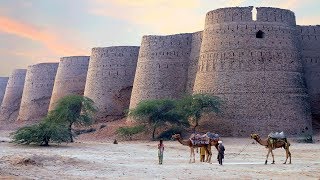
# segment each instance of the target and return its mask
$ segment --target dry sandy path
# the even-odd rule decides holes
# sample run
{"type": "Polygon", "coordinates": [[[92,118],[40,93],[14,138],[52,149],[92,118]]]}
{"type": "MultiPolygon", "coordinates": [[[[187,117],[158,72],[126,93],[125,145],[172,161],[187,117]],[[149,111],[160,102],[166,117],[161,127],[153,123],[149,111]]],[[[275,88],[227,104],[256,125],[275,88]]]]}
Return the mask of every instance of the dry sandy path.
{"type": "MultiPolygon", "coordinates": [[[[196,163],[188,163],[189,159],[189,148],[176,142],[169,141],[165,142],[164,165],[157,165],[157,142],[144,142],[140,141],[128,142],[120,142],[116,145],[109,142],[81,142],[65,145],[46,147],[16,145],[6,142],[10,139],[0,133],[0,175],[0,179],[42,179],[209,179],[320,179],[320,144],[307,144],[291,142],[292,160],[293,164],[281,164],[285,159],[285,153],[283,149],[276,149],[275,154],[276,164],[263,165],[267,151],[264,147],[257,144],[252,144],[252,140],[248,139],[234,138],[223,138],[224,144],[226,148],[226,158],[222,167],[214,160],[212,164],[199,162],[199,154],[197,154],[196,163]],[[246,143],[248,145],[240,155],[236,155],[245,147],[246,143]]],[[[217,154],[214,149],[213,156],[214,158],[217,154]]]]}

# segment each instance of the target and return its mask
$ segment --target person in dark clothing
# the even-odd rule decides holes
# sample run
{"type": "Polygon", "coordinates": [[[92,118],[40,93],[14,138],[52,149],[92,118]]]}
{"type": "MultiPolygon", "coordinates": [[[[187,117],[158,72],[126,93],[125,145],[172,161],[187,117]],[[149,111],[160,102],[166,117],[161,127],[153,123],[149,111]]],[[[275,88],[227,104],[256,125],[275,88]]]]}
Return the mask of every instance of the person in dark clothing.
{"type": "Polygon", "coordinates": [[[222,165],[222,161],[224,158],[224,153],[225,149],[222,143],[222,141],[218,141],[219,145],[218,146],[218,157],[217,158],[220,165],[222,165]]]}

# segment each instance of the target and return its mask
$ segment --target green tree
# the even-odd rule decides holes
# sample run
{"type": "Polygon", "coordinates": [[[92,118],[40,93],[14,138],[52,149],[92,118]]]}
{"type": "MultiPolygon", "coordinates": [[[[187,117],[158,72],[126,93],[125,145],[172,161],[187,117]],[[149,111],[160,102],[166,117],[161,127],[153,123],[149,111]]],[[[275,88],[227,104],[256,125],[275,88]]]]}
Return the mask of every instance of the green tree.
{"type": "Polygon", "coordinates": [[[188,122],[184,121],[184,120],[180,114],[176,111],[176,101],[167,99],[162,99],[158,100],[149,100],[143,101],[138,104],[136,108],[129,110],[129,114],[128,112],[129,117],[132,117],[138,121],[139,121],[148,125],[151,126],[152,132],[152,138],[154,141],[155,137],[155,133],[157,128],[164,125],[168,123],[170,124],[174,124],[188,126],[188,122]]]}
{"type": "Polygon", "coordinates": [[[193,127],[194,132],[199,125],[199,122],[204,112],[205,113],[209,113],[214,112],[212,113],[217,113],[221,112],[221,106],[222,102],[220,98],[216,96],[212,96],[205,94],[197,94],[193,95],[188,95],[177,101],[177,110],[184,118],[188,120],[193,127]]]}
{"type": "Polygon", "coordinates": [[[64,142],[68,142],[69,140],[69,132],[65,124],[60,124],[50,120],[46,118],[38,124],[23,127],[19,129],[15,132],[11,134],[13,138],[13,142],[19,144],[37,144],[45,146],[49,146],[49,142],[59,143],[64,142]]]}
{"type": "Polygon", "coordinates": [[[74,124],[81,125],[91,125],[93,122],[93,115],[97,110],[97,109],[94,105],[94,101],[89,98],[84,96],[76,95],[69,95],[60,99],[57,103],[54,109],[48,114],[49,118],[59,123],[66,123],[68,128],[69,133],[70,141],[73,142],[73,138],[72,127],[74,124]]]}

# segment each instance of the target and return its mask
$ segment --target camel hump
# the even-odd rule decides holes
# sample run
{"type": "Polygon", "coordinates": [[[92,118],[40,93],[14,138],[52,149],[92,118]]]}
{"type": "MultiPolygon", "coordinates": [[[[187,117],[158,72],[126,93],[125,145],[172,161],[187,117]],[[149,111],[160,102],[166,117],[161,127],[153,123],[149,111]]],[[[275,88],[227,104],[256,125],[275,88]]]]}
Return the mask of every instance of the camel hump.
{"type": "Polygon", "coordinates": [[[279,133],[280,132],[277,132],[273,133],[275,132],[271,132],[268,136],[269,138],[278,139],[286,139],[286,137],[283,131],[279,133]]]}

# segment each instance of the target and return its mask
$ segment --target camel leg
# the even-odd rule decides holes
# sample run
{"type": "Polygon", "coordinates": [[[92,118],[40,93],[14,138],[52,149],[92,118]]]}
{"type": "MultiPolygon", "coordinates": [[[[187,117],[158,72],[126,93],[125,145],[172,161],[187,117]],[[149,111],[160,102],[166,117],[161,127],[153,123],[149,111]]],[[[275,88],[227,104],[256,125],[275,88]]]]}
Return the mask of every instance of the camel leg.
{"type": "Polygon", "coordinates": [[[291,164],[291,152],[289,151],[289,147],[288,150],[289,160],[289,164],[291,164]]]}
{"type": "Polygon", "coordinates": [[[211,147],[207,147],[209,148],[206,148],[207,155],[206,162],[210,163],[211,162],[212,152],[211,151],[211,147]]]}
{"type": "Polygon", "coordinates": [[[272,150],[271,149],[271,153],[273,160],[274,161],[270,164],[275,164],[274,155],[272,150]]]}
{"type": "Polygon", "coordinates": [[[193,147],[192,150],[192,163],[195,163],[195,152],[193,147]]]}
{"type": "Polygon", "coordinates": [[[291,158],[291,154],[289,150],[289,147],[286,147],[285,151],[286,149],[286,159],[284,163],[282,164],[286,164],[288,158],[290,158],[289,160],[289,164],[291,164],[291,158]]]}
{"type": "Polygon", "coordinates": [[[191,163],[192,159],[192,148],[190,146],[190,156],[189,163],[191,163]]]}
{"type": "Polygon", "coordinates": [[[265,162],[265,164],[267,164],[269,153],[270,155],[271,149],[269,147],[268,151],[265,162]]]}
{"type": "Polygon", "coordinates": [[[282,164],[286,164],[288,157],[288,149],[285,149],[286,153],[286,159],[284,163],[282,164]]]}

